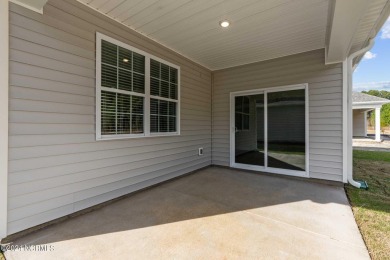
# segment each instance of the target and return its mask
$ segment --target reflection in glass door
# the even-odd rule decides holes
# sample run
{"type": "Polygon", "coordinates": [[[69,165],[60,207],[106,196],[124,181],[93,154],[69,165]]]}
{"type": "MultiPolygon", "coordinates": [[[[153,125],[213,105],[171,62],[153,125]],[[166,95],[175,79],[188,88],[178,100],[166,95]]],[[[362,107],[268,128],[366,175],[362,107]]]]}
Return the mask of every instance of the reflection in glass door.
{"type": "Polygon", "coordinates": [[[304,175],[307,170],[307,159],[306,146],[307,130],[306,85],[299,85],[290,90],[283,88],[279,91],[273,89],[257,91],[252,91],[247,95],[240,94],[234,95],[232,101],[234,117],[234,121],[232,121],[234,132],[234,156],[232,160],[234,167],[274,172],[279,173],[304,175]]]}
{"type": "Polygon", "coordinates": [[[300,89],[298,90],[276,92],[267,93],[267,143],[268,151],[267,155],[268,167],[283,169],[302,171],[305,171],[305,89],[300,89]]]}
{"type": "Polygon", "coordinates": [[[264,97],[263,93],[258,95],[242,96],[235,97],[235,162],[240,164],[264,166],[264,97]]]}

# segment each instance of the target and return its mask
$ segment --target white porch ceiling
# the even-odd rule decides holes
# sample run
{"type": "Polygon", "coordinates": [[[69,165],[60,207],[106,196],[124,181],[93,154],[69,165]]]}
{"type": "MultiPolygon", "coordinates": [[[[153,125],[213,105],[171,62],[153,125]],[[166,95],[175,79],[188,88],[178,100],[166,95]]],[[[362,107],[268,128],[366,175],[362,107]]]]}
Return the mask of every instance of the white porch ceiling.
{"type": "Polygon", "coordinates": [[[162,44],[212,70],[220,69],[275,58],[325,47],[325,41],[329,1],[325,0],[185,0],[78,0],[81,2],[121,23],[162,44]],[[218,22],[224,19],[231,21],[231,26],[226,29],[220,27],[218,22]]]}

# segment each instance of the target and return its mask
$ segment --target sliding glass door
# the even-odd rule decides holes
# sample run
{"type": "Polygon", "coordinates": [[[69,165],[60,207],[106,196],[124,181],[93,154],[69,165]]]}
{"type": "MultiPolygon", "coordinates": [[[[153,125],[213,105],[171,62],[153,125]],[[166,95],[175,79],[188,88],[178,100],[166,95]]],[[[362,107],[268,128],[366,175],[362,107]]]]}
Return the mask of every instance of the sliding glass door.
{"type": "Polygon", "coordinates": [[[303,176],[307,175],[307,143],[308,139],[307,118],[307,85],[296,85],[288,87],[267,89],[255,91],[232,93],[232,108],[231,112],[232,138],[232,149],[231,166],[240,168],[303,176]]]}

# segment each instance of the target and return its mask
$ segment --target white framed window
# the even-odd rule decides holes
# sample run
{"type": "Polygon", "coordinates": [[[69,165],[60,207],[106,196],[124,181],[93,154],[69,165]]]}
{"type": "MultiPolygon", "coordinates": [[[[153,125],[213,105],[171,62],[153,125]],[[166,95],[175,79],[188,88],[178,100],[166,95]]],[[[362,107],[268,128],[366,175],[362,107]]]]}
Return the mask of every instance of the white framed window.
{"type": "Polygon", "coordinates": [[[180,135],[180,67],[136,48],[100,33],[96,33],[96,140],[110,139],[176,135],[180,135]]]}

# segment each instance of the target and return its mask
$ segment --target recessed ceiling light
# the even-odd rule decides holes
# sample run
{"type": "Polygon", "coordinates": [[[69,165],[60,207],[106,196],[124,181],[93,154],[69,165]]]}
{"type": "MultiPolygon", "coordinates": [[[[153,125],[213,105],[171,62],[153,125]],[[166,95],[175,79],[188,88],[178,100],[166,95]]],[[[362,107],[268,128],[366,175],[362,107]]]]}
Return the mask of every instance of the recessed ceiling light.
{"type": "Polygon", "coordinates": [[[225,28],[229,26],[230,24],[231,23],[227,20],[224,20],[220,22],[220,26],[225,28]]]}
{"type": "Polygon", "coordinates": [[[125,58],[124,57],[123,62],[127,63],[129,60],[125,58]]]}

